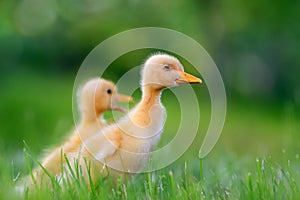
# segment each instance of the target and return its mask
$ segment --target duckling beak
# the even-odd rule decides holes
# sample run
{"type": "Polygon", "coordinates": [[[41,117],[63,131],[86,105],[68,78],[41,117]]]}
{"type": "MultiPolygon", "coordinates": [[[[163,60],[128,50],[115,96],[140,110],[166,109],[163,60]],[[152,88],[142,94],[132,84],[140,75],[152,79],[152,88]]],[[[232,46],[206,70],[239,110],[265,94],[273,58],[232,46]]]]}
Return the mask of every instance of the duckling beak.
{"type": "Polygon", "coordinates": [[[179,75],[180,75],[179,79],[176,80],[176,83],[179,84],[184,84],[191,83],[189,84],[196,83],[202,83],[202,80],[194,76],[183,71],[179,71],[179,75]]]}
{"type": "MultiPolygon", "coordinates": [[[[133,100],[133,98],[129,96],[121,94],[116,94],[117,103],[118,102],[132,102],[133,100]]],[[[115,105],[111,108],[114,110],[120,111],[121,112],[126,113],[127,111],[126,109],[118,105],[115,105]]]]}
{"type": "Polygon", "coordinates": [[[133,100],[133,98],[129,96],[121,94],[116,95],[118,96],[118,101],[121,102],[132,102],[133,100]]]}

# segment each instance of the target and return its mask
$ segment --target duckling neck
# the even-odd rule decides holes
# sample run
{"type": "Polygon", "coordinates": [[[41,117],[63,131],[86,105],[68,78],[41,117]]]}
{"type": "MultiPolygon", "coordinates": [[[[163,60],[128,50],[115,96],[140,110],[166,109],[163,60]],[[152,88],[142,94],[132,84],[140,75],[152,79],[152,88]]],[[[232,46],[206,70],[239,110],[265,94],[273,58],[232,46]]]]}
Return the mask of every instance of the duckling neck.
{"type": "Polygon", "coordinates": [[[98,110],[96,110],[92,108],[86,108],[81,111],[82,114],[81,119],[81,123],[92,123],[98,121],[99,117],[101,117],[103,112],[104,111],[98,110]]]}
{"type": "Polygon", "coordinates": [[[80,136],[80,138],[84,140],[84,139],[89,137],[90,135],[94,133],[106,124],[105,120],[104,119],[103,114],[101,114],[96,116],[82,115],[82,117],[80,121],[78,127],[77,125],[78,136],[80,136]]]}
{"type": "Polygon", "coordinates": [[[148,105],[159,104],[161,103],[160,100],[161,93],[162,89],[157,89],[153,87],[149,86],[144,86],[143,89],[143,94],[141,103],[144,105],[148,105]]]}

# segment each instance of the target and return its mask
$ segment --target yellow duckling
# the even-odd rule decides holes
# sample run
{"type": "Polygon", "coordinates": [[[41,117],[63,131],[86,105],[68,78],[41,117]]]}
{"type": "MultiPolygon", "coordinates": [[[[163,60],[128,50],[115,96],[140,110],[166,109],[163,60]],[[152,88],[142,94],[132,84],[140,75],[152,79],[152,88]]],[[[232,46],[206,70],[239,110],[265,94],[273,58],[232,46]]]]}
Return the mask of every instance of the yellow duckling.
{"type": "MultiPolygon", "coordinates": [[[[102,128],[106,125],[106,123],[102,116],[105,111],[112,110],[118,110],[123,112],[127,111],[121,107],[117,105],[117,102],[123,102],[132,101],[131,97],[120,94],[117,91],[117,87],[110,81],[104,79],[96,78],[87,82],[80,91],[79,96],[79,108],[81,116],[80,122],[71,136],[65,142],[62,146],[55,149],[48,155],[43,159],[42,164],[43,166],[51,175],[56,176],[60,175],[62,171],[61,166],[66,162],[63,155],[66,154],[71,163],[72,162],[71,158],[73,154],[77,155],[81,145],[84,140],[89,137],[98,132],[102,128]]],[[[36,178],[38,183],[40,183],[45,175],[42,169],[39,169],[36,173],[36,178]]]]}
{"type": "Polygon", "coordinates": [[[105,177],[108,173],[107,169],[109,169],[109,173],[112,178],[116,178],[122,172],[137,172],[142,169],[148,160],[149,154],[153,148],[157,145],[163,130],[164,122],[166,115],[165,109],[160,100],[161,93],[164,88],[176,86],[181,84],[192,83],[202,83],[200,79],[184,72],[182,65],[175,57],[165,54],[157,54],[152,56],[146,61],[142,70],[141,86],[142,90],[142,99],[130,112],[116,123],[105,127],[85,141],[82,146],[79,159],[80,165],[84,165],[84,159],[90,161],[91,170],[90,173],[93,181],[97,181],[101,173],[105,177]]]}

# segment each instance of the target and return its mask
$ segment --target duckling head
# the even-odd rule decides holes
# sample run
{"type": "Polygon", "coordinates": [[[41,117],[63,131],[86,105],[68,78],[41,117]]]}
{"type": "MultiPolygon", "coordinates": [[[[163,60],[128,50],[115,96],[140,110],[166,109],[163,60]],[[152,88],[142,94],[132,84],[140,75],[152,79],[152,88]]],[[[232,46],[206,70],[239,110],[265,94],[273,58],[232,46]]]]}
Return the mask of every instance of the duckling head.
{"type": "Polygon", "coordinates": [[[149,57],[146,61],[143,68],[142,73],[142,79],[141,83],[142,87],[149,86],[155,89],[163,89],[163,88],[176,86],[181,84],[192,83],[202,83],[202,80],[196,77],[184,72],[184,68],[178,59],[174,57],[167,54],[156,54],[149,57]]]}
{"type": "Polygon", "coordinates": [[[132,97],[127,96],[119,93],[117,88],[113,82],[100,78],[94,78],[96,79],[89,80],[82,88],[79,95],[79,100],[80,104],[79,105],[81,113],[86,117],[95,119],[104,112],[110,110],[117,110],[123,112],[127,111],[116,103],[121,102],[127,102],[132,101],[132,97]]]}

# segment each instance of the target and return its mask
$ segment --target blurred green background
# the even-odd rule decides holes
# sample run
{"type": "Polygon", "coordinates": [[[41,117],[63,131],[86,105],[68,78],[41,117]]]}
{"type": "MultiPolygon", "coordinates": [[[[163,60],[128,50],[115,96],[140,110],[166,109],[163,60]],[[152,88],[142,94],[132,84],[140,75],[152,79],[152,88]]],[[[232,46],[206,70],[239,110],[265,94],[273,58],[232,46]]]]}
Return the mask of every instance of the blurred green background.
{"type": "MultiPolygon", "coordinates": [[[[179,0],[175,1],[107,0],[64,1],[46,0],[1,0],[0,5],[0,112],[0,147],[2,156],[20,166],[24,162],[22,156],[23,140],[25,140],[35,154],[40,155],[44,149],[60,142],[74,125],[72,113],[72,90],[77,71],[87,54],[98,44],[109,37],[122,31],[134,28],[152,26],[170,28],[188,35],[204,46],[216,63],[224,80],[228,101],[228,109],[226,123],[221,137],[211,156],[226,152],[239,157],[271,154],[278,155],[286,151],[299,153],[300,129],[299,119],[300,99],[300,86],[299,82],[300,68],[300,47],[300,1],[259,0],[247,1],[232,0],[226,1],[192,1],[179,0]]],[[[152,50],[128,53],[113,63],[106,77],[114,81],[131,67],[141,63],[152,50]]],[[[201,117],[203,121],[199,134],[187,154],[196,157],[210,118],[209,98],[205,85],[194,88],[202,93],[198,95],[201,106],[201,117]]],[[[166,133],[171,132],[176,128],[176,109],[178,103],[170,91],[166,91],[162,98],[168,110],[169,116],[166,126],[166,133]]],[[[192,72],[192,68],[188,66],[187,71],[192,72]]],[[[138,92],[134,95],[139,98],[138,92]]]]}

